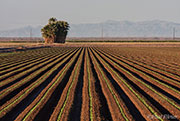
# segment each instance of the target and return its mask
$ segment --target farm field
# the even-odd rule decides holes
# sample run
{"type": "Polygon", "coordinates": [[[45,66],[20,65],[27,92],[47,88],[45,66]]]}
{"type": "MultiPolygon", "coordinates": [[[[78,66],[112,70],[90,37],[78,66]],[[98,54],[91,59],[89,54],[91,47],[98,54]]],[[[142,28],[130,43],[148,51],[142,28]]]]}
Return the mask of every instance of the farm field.
{"type": "Polygon", "coordinates": [[[172,120],[176,121],[180,120],[180,48],[175,46],[171,47],[166,46],[162,47],[157,46],[153,47],[132,47],[127,43],[128,47],[99,45],[86,45],[84,46],[71,44],[64,46],[48,47],[18,51],[0,53],[0,120],[5,121],[22,121],[29,121],[33,120],[38,121],[69,121],[112,121],[147,121],[163,121],[172,120]]]}

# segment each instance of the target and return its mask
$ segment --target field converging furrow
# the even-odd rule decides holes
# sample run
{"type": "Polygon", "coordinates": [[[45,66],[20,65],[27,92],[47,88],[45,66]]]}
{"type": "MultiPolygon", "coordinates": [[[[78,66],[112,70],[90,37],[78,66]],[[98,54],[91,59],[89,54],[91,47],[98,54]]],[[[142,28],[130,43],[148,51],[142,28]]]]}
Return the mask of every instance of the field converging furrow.
{"type": "Polygon", "coordinates": [[[8,67],[14,67],[12,66],[17,65],[21,63],[26,62],[30,60],[36,59],[41,56],[48,54],[50,52],[46,52],[49,50],[45,51],[41,51],[41,49],[37,49],[39,50],[30,51],[32,50],[21,52],[19,52],[11,54],[11,56],[1,56],[1,58],[5,58],[7,59],[3,62],[2,63],[0,67],[0,69],[4,69],[8,67]]]}
{"type": "MultiPolygon", "coordinates": [[[[26,53],[28,54],[29,52],[29,56],[27,57],[23,57],[24,61],[21,60],[17,62],[15,62],[19,59],[19,57],[18,57],[14,56],[10,58],[14,58],[16,61],[12,61],[14,62],[13,63],[9,63],[9,60],[6,61],[6,63],[7,65],[2,68],[0,68],[1,72],[1,75],[8,72],[11,72],[11,70],[15,70],[22,67],[26,66],[28,63],[32,63],[33,61],[37,61],[47,57],[51,55],[54,55],[56,53],[63,53],[63,51],[67,51],[70,49],[65,50],[67,49],[63,50],[65,49],[55,49],[53,52],[52,50],[50,51],[45,53],[39,52],[35,53],[35,54],[28,51],[26,53]]],[[[21,58],[23,58],[21,56],[20,58],[21,58]]]]}
{"type": "MultiPolygon", "coordinates": [[[[36,114],[37,115],[41,108],[43,108],[44,105],[48,100],[49,99],[51,98],[49,97],[54,95],[50,95],[53,93],[54,89],[56,89],[59,84],[61,84],[61,81],[65,74],[65,73],[76,58],[76,57],[78,54],[77,52],[75,57],[74,55],[74,58],[70,59],[72,60],[68,62],[70,63],[67,63],[67,67],[66,65],[63,70],[59,72],[56,76],[50,83],[51,84],[48,84],[46,88],[43,90],[42,91],[34,101],[35,102],[30,103],[32,104],[30,105],[26,108],[24,112],[19,115],[16,120],[27,120],[35,118],[36,114]]],[[[69,82],[68,80],[67,85],[69,82]]],[[[66,79],[65,81],[67,81],[66,79]]],[[[81,52],[82,54],[82,51],[81,52]]]]}
{"type": "Polygon", "coordinates": [[[161,75],[159,76],[164,76],[164,78],[172,80],[179,82],[179,78],[180,78],[178,75],[171,73],[168,72],[160,69],[158,68],[153,67],[155,66],[150,66],[142,62],[137,63],[139,62],[137,61],[136,61],[125,59],[135,64],[136,66],[136,64],[142,66],[142,67],[151,71],[153,72],[151,73],[155,73],[161,75]]]}
{"type": "MultiPolygon", "coordinates": [[[[34,98],[33,99],[38,96],[38,95],[46,86],[47,85],[51,82],[52,78],[54,78],[57,74],[60,69],[68,62],[70,58],[73,54],[73,53],[69,55],[70,56],[65,58],[67,59],[64,59],[61,63],[57,64],[58,65],[52,68],[52,69],[48,71],[41,77],[36,81],[27,87],[13,98],[9,101],[7,102],[10,102],[5,104],[1,107],[5,106],[5,107],[9,106],[8,107],[7,109],[13,108],[14,105],[21,106],[22,106],[22,104],[20,105],[16,105],[19,103],[24,102],[28,103],[26,102],[30,101],[29,103],[30,105],[33,100],[28,99],[30,98],[34,98]]],[[[2,112],[5,111],[6,111],[6,108],[3,108],[2,112]]],[[[12,115],[11,113],[8,114],[12,115]]],[[[8,115],[7,118],[9,118],[8,115]]],[[[22,108],[24,108],[23,106],[22,108]]]]}
{"type": "Polygon", "coordinates": [[[133,64],[141,66],[144,68],[149,69],[147,70],[151,70],[152,73],[157,73],[163,76],[167,79],[168,78],[179,82],[179,80],[180,76],[177,75],[173,73],[167,72],[169,71],[164,71],[164,70],[157,68],[159,67],[154,67],[154,66],[150,64],[152,63],[146,63],[144,60],[143,62],[135,59],[136,60],[132,59],[129,59],[128,57],[121,55],[120,55],[114,51],[112,52],[111,50],[111,53],[114,53],[117,57],[122,58],[125,60],[126,60],[133,63],[133,64]]]}
{"type": "MultiPolygon", "coordinates": [[[[113,51],[113,50],[110,52],[115,53],[117,54],[115,55],[122,57],[126,59],[128,59],[134,63],[137,64],[143,65],[143,66],[151,69],[152,70],[157,72],[161,74],[165,73],[166,74],[165,76],[179,80],[180,76],[177,70],[175,71],[169,71],[172,69],[168,69],[167,67],[162,68],[160,65],[161,65],[161,61],[163,61],[167,59],[168,58],[172,58],[172,57],[168,57],[170,56],[166,57],[166,56],[162,58],[161,56],[164,56],[160,54],[161,55],[157,54],[159,56],[154,56],[146,58],[145,60],[141,60],[141,58],[144,58],[142,57],[146,55],[142,55],[142,53],[141,54],[137,54],[133,52],[131,52],[133,50],[129,49],[130,50],[131,50],[130,52],[128,56],[128,54],[124,54],[124,50],[122,54],[123,55],[119,55],[119,54],[115,52],[119,52],[117,51],[113,51]],[[154,60],[154,61],[150,59],[152,59],[156,58],[154,59],[158,58],[160,60],[154,60]],[[135,57],[138,56],[142,56],[138,58],[135,57]],[[150,62],[147,60],[151,60],[150,62]]],[[[176,62],[180,61],[180,60],[176,60],[177,56],[175,57],[173,57],[173,59],[176,62]]],[[[173,60],[171,59],[172,60],[168,60],[165,62],[163,63],[168,63],[172,61],[173,60]]],[[[142,50],[142,52],[146,53],[149,53],[146,51],[142,50]]],[[[172,53],[170,54],[174,54],[176,53],[172,53]]],[[[151,49],[150,51],[152,51],[151,49]]]]}
{"type": "Polygon", "coordinates": [[[17,83],[15,83],[14,84],[1,91],[0,94],[1,104],[5,101],[2,100],[6,100],[13,96],[15,94],[22,90],[28,86],[33,82],[34,82],[39,78],[50,69],[60,61],[64,59],[62,58],[64,58],[70,53],[68,53],[66,54],[54,61],[50,63],[47,60],[48,64],[48,66],[46,63],[46,66],[42,68],[38,68],[40,69],[36,71],[24,78],[22,79],[15,80],[15,82],[17,81],[17,83]]]}
{"type": "MultiPolygon", "coordinates": [[[[149,91],[147,91],[149,94],[146,94],[144,93],[144,96],[147,96],[148,99],[148,101],[151,101],[152,100],[152,102],[151,103],[155,103],[158,104],[158,101],[159,103],[161,102],[161,104],[166,103],[162,99],[161,100],[158,100],[158,96],[161,96],[161,98],[165,99],[168,102],[173,105],[173,106],[170,105],[167,103],[166,105],[162,105],[165,106],[165,108],[161,106],[160,104],[156,106],[158,110],[159,109],[163,114],[169,114],[170,113],[171,114],[170,112],[172,111],[172,113],[174,113],[174,110],[176,110],[176,108],[179,109],[179,106],[178,106],[179,105],[174,103],[174,102],[170,101],[171,100],[165,97],[162,94],[158,93],[157,91],[150,87],[149,85],[145,84],[144,82],[141,82],[141,80],[138,80],[137,78],[135,78],[136,77],[130,74],[128,75],[129,72],[128,72],[123,69],[123,68],[120,68],[120,66],[117,71],[119,70],[122,70],[121,72],[122,72],[120,75],[126,80],[128,80],[128,83],[130,83],[133,87],[136,87],[138,90],[141,91],[141,94],[143,94],[142,92],[143,90],[148,90],[145,88],[145,86],[152,91],[152,92],[149,91]],[[155,98],[155,100],[153,99],[153,97],[149,97],[149,96],[153,95],[153,91],[155,94],[158,94],[157,98],[155,98]],[[135,82],[131,82],[131,80],[133,80],[133,78],[136,79],[136,80],[134,80],[135,82]],[[169,111],[165,109],[168,109],[168,104],[171,108],[169,108],[169,111]],[[142,89],[139,88],[138,86],[142,85],[141,87],[142,89]],[[129,78],[129,76],[132,76],[132,78],[129,78]],[[123,75],[123,70],[125,71],[123,75]],[[175,108],[175,109],[173,109],[173,111],[172,111],[172,108],[175,108]],[[125,74],[125,72],[127,72],[127,74],[125,74]],[[136,80],[138,80],[137,82],[136,80]],[[139,83],[140,81],[141,83],[139,83]],[[138,86],[136,84],[138,84],[138,86]],[[150,95],[148,96],[148,95],[150,95]],[[162,102],[164,102],[162,103],[162,102]],[[129,78],[129,79],[128,78],[129,78]],[[131,83],[130,82],[131,82],[131,83]],[[142,84],[143,84],[143,85],[142,84]],[[156,99],[157,99],[157,100],[156,99]],[[160,101],[160,102],[159,101],[160,101]],[[173,107],[174,106],[174,107],[173,107]]],[[[174,115],[178,115],[179,113],[176,114],[176,113],[174,115]]],[[[118,65],[115,65],[117,67],[118,65]]],[[[111,61],[112,64],[113,62],[111,61]]],[[[179,111],[177,110],[177,111],[179,111]]]]}
{"type": "MultiPolygon", "coordinates": [[[[124,114],[123,111],[124,113],[123,109],[124,107],[127,110],[125,110],[126,112],[125,113],[129,114],[130,112],[132,116],[137,120],[146,120],[143,117],[132,102],[131,101],[124,91],[125,91],[124,89],[119,86],[119,84],[114,77],[114,74],[108,72],[108,69],[105,67],[103,65],[101,60],[99,60],[100,58],[98,60],[98,61],[101,66],[101,67],[104,71],[105,75],[107,75],[109,79],[110,82],[108,83],[110,84],[106,83],[109,85],[113,84],[112,85],[112,88],[116,89],[114,90],[115,91],[111,90],[113,95],[115,96],[116,91],[117,93],[117,97],[121,98],[121,99],[125,104],[122,103],[120,106],[119,102],[118,104],[120,108],[122,105],[123,108],[122,108],[121,108],[120,109],[122,113],[123,114],[124,114]],[[128,111],[127,109],[128,108],[128,111]]],[[[128,119],[126,116],[125,120],[130,120],[131,118],[129,117],[128,119]]],[[[118,98],[115,98],[115,100],[118,100],[118,98]]]]}
{"type": "Polygon", "coordinates": [[[89,121],[143,121],[163,121],[172,120],[176,121],[180,120],[180,66],[180,56],[174,52],[179,52],[179,48],[153,48],[149,47],[145,48],[127,47],[95,47],[91,46],[79,47],[63,46],[61,47],[54,47],[38,48],[5,53],[0,53],[0,120],[5,121],[33,121],[31,120],[38,121],[89,121]]]}
{"type": "MultiPolygon", "coordinates": [[[[147,118],[147,115],[151,115],[151,113],[155,115],[157,115],[158,112],[154,111],[152,108],[144,98],[141,97],[143,96],[139,96],[142,94],[137,94],[139,93],[135,91],[138,89],[140,89],[136,87],[138,86],[134,87],[131,82],[130,86],[129,84],[127,83],[131,80],[123,79],[123,77],[119,77],[122,75],[117,75],[119,74],[115,71],[118,71],[114,69],[116,68],[112,68],[109,64],[104,61],[103,61],[101,57],[99,57],[100,60],[103,65],[101,65],[105,67],[103,68],[106,68],[108,72],[112,75],[114,80],[116,80],[117,84],[117,86],[120,86],[123,90],[129,97],[132,100],[137,100],[134,102],[133,103],[137,102],[135,103],[139,103],[138,107],[140,104],[142,105],[139,107],[137,108],[145,108],[142,110],[143,109],[138,109],[141,111],[145,111],[140,113],[145,114],[144,118],[147,118]],[[132,85],[134,88],[131,87],[131,85],[132,85]],[[148,108],[147,109],[147,110],[144,109],[148,108]],[[125,81],[129,81],[127,82],[125,81]],[[142,104],[141,103],[142,103],[144,104],[142,104]],[[143,107],[144,106],[146,107],[143,107]]],[[[133,109],[132,113],[134,113],[135,109],[133,109]]],[[[144,96],[146,96],[147,97],[146,93],[144,96]]],[[[130,107],[129,109],[131,109],[130,107]]],[[[135,113],[134,115],[136,115],[135,113]]]]}
{"type": "MultiPolygon", "coordinates": [[[[163,89],[167,89],[165,88],[172,90],[178,94],[179,96],[179,83],[173,80],[172,80],[165,78],[164,78],[156,73],[152,73],[150,70],[146,69],[143,68],[134,64],[129,62],[130,61],[123,60],[125,59],[114,57],[119,60],[119,62],[123,63],[126,66],[122,66],[125,68],[127,66],[134,67],[129,69],[133,70],[133,72],[138,73],[140,74],[137,74],[142,76],[139,76],[141,79],[148,78],[151,80],[154,80],[152,81],[150,82],[153,83],[156,85],[160,85],[163,89]]],[[[172,94],[178,97],[176,94],[171,91],[170,92],[174,93],[172,94]]]]}
{"type": "Polygon", "coordinates": [[[65,53],[59,54],[54,57],[49,58],[47,61],[42,62],[37,65],[32,67],[33,68],[27,69],[25,69],[22,73],[16,74],[12,74],[12,76],[10,76],[10,77],[6,79],[1,81],[0,84],[0,90],[1,90],[4,88],[2,87],[8,84],[8,86],[14,84],[16,82],[18,82],[18,80],[21,80],[25,78],[29,75],[33,75],[31,74],[34,73],[41,68],[47,65],[47,67],[49,63],[54,62],[54,60],[56,60],[63,55],[68,54],[66,53],[70,53],[69,52],[65,53]]]}
{"type": "MultiPolygon", "coordinates": [[[[59,51],[62,53],[56,53],[58,54],[53,53],[52,55],[49,54],[48,56],[41,58],[37,60],[34,60],[30,62],[23,64],[20,65],[20,67],[18,67],[13,68],[13,71],[11,67],[11,70],[6,71],[7,74],[2,74],[4,75],[0,76],[0,80],[2,81],[8,78],[8,77],[12,77],[13,76],[17,77],[17,74],[21,73],[21,76],[23,73],[26,73],[26,74],[32,70],[34,70],[32,69],[38,67],[41,63],[46,62],[50,59],[52,58],[56,58],[54,57],[58,58],[58,56],[59,56],[68,52],[69,51],[65,52],[63,52],[59,51]],[[20,72],[24,72],[22,73],[20,72]]],[[[1,83],[0,86],[2,86],[1,83]]]]}
{"type": "MultiPolygon", "coordinates": [[[[3,75],[10,72],[13,73],[11,72],[18,69],[22,69],[22,67],[25,67],[30,65],[28,64],[33,64],[42,60],[42,59],[46,59],[50,57],[56,56],[55,53],[56,52],[52,52],[45,55],[42,55],[36,59],[31,60],[33,61],[24,62],[24,63],[13,67],[8,69],[3,69],[5,70],[1,71],[0,75],[3,75]]],[[[59,54],[63,52],[64,51],[61,51],[57,52],[57,54],[59,54]]]]}
{"type": "MultiPolygon", "coordinates": [[[[133,74],[133,75],[138,77],[140,79],[145,81],[143,82],[145,82],[150,85],[154,87],[152,88],[156,88],[159,92],[160,91],[165,94],[166,93],[166,95],[167,95],[171,98],[172,98],[178,102],[179,103],[180,103],[179,100],[180,99],[179,96],[179,91],[176,90],[176,87],[178,90],[178,87],[176,83],[173,87],[175,87],[175,89],[169,86],[171,84],[168,84],[172,81],[168,81],[170,82],[164,84],[164,83],[161,82],[161,79],[160,81],[155,79],[151,77],[152,76],[148,74],[152,72],[149,72],[149,73],[142,71],[144,69],[138,69],[133,67],[136,65],[132,64],[134,65],[127,63],[129,62],[123,63],[125,61],[121,59],[122,60],[117,60],[120,58],[116,59],[118,58],[113,58],[110,56],[107,57],[109,57],[115,61],[116,62],[118,62],[122,68],[127,70],[133,74]],[[168,91],[170,93],[173,95],[174,95],[174,97],[172,96],[165,92],[166,91],[168,91]],[[149,79],[149,83],[148,81],[149,79]],[[164,91],[162,90],[166,90],[164,91]],[[179,99],[176,99],[177,98],[179,99]]],[[[108,55],[104,55],[106,56],[108,55]]],[[[155,76],[157,76],[156,74],[155,76]]]]}
{"type": "Polygon", "coordinates": [[[94,66],[92,62],[92,58],[90,58],[89,51],[89,49],[88,48],[85,54],[84,71],[84,75],[83,92],[82,110],[81,116],[81,120],[92,120],[96,121],[107,120],[112,120],[111,113],[110,115],[109,109],[107,103],[107,101],[102,90],[102,85],[101,87],[100,81],[96,72],[94,66]]]}
{"type": "MultiPolygon", "coordinates": [[[[52,114],[50,120],[68,120],[69,116],[69,112],[73,105],[79,105],[77,104],[73,104],[73,99],[74,99],[76,94],[74,93],[77,91],[75,91],[77,84],[79,80],[78,76],[80,75],[80,71],[83,71],[80,68],[82,63],[84,52],[84,48],[76,63],[70,77],[66,87],[65,87],[63,91],[62,96],[59,101],[53,113],[53,116],[52,114]]],[[[71,113],[75,113],[75,112],[70,113],[72,114],[70,115],[75,115],[71,113]]],[[[81,93],[83,92],[78,92],[81,93]]],[[[77,120],[76,118],[75,120],[77,120]]],[[[79,113],[79,110],[78,111],[79,113]]]]}

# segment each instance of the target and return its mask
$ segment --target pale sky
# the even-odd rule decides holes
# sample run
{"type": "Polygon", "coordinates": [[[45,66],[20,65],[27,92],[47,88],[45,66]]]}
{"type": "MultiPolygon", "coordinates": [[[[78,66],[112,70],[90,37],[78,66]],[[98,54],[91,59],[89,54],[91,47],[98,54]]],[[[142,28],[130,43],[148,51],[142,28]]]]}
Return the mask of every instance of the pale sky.
{"type": "Polygon", "coordinates": [[[48,19],[51,17],[55,17],[59,20],[64,20],[74,24],[81,23],[93,23],[102,22],[108,20],[114,20],[121,21],[125,20],[134,21],[160,20],[170,21],[180,23],[180,0],[0,0],[0,30],[5,30],[9,29],[22,27],[30,25],[31,26],[43,25],[47,23],[48,19]]]}

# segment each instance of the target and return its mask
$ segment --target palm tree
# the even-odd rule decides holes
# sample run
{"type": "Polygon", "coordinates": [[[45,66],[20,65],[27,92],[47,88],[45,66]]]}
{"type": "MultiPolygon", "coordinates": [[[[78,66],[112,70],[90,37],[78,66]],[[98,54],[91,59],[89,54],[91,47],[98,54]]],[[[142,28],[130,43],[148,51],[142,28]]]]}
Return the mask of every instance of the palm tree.
{"type": "Polygon", "coordinates": [[[70,27],[68,23],[64,21],[57,21],[57,19],[55,18],[50,18],[47,25],[46,25],[41,29],[42,35],[45,40],[45,43],[65,43],[65,41],[68,31],[70,27]]]}

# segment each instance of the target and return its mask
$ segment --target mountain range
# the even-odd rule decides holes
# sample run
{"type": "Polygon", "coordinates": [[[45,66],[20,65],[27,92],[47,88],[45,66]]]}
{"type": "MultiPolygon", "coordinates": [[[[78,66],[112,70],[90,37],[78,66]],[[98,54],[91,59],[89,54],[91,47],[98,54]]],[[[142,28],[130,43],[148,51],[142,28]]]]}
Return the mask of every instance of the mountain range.
{"type": "MultiPolygon", "coordinates": [[[[68,37],[115,37],[172,37],[173,35],[173,30],[174,32],[176,37],[180,37],[180,23],[176,23],[167,21],[154,20],[150,21],[134,22],[130,21],[119,21],[110,20],[100,23],[96,23],[76,24],[70,24],[70,30],[68,34],[68,37]]],[[[42,26],[33,27],[29,26],[26,27],[4,31],[0,31],[0,37],[31,37],[29,36],[36,37],[41,37],[41,30],[42,26]]]]}

